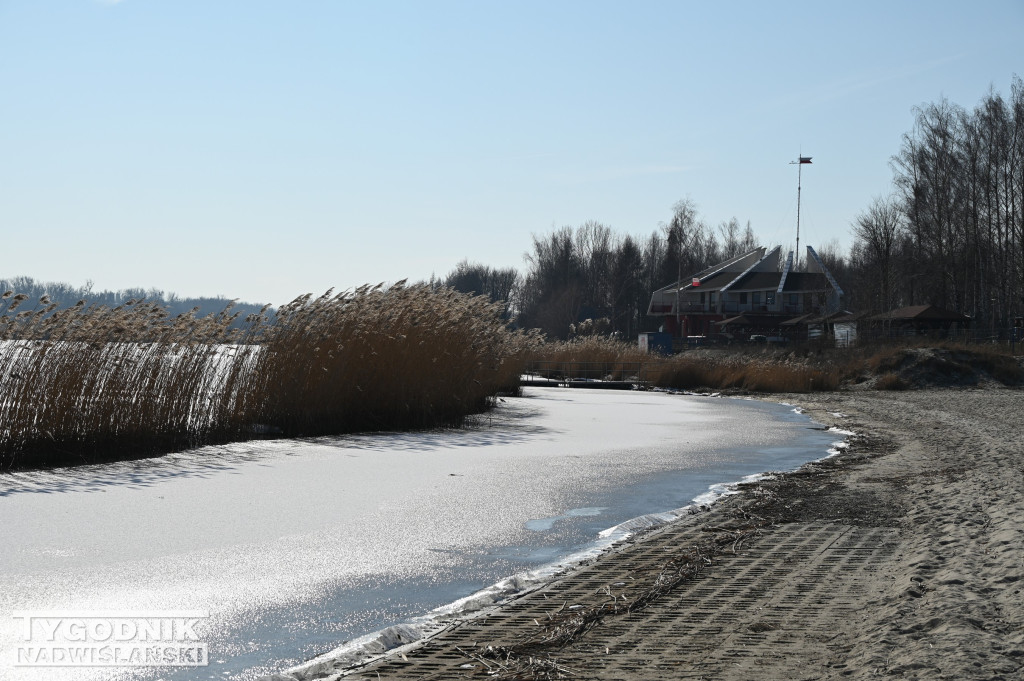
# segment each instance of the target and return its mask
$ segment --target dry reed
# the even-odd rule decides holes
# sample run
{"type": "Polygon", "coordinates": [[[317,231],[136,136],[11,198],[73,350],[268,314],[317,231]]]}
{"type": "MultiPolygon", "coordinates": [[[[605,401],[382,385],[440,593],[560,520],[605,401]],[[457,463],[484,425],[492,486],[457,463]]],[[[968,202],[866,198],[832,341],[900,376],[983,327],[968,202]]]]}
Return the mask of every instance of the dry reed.
{"type": "Polygon", "coordinates": [[[1024,382],[1022,366],[1004,353],[979,347],[939,346],[922,361],[912,347],[886,348],[836,355],[793,352],[688,352],[672,357],[648,355],[629,343],[592,336],[561,343],[540,343],[536,334],[509,331],[498,304],[451,290],[401,284],[367,287],[344,293],[302,296],[268,316],[266,309],[241,321],[229,306],[219,314],[196,317],[194,312],[171,317],[155,303],[137,299],[113,308],[80,302],[62,310],[45,296],[34,303],[11,290],[0,295],[0,470],[142,457],[176,449],[271,434],[290,436],[457,425],[467,415],[487,408],[497,393],[517,391],[520,374],[529,361],[551,375],[571,376],[575,366],[585,364],[602,379],[637,380],[665,388],[797,392],[835,390],[845,381],[881,376],[877,388],[906,389],[921,371],[969,382],[977,368],[1009,386],[1024,382]]]}
{"type": "Polygon", "coordinates": [[[685,390],[708,389],[716,390],[733,389],[761,392],[807,392],[837,389],[847,370],[843,366],[812,366],[793,362],[783,356],[716,351],[687,352],[669,357],[644,352],[634,345],[610,338],[587,337],[566,342],[546,343],[539,346],[531,364],[542,373],[554,376],[570,376],[587,371],[587,367],[600,367],[601,378],[612,380],[628,380],[632,376],[641,375],[648,384],[659,387],[685,390]]]}
{"type": "Polygon", "coordinates": [[[364,287],[348,294],[300,297],[268,318],[266,309],[241,321],[229,307],[219,314],[197,317],[192,313],[171,317],[158,305],[138,299],[114,308],[79,303],[63,310],[44,297],[28,310],[26,295],[8,292],[0,297],[0,470],[136,458],[198,445],[244,439],[260,434],[315,435],[370,429],[404,429],[456,424],[467,414],[484,409],[497,391],[517,389],[518,377],[534,336],[507,331],[496,306],[483,299],[425,286],[364,287]]]}
{"type": "Polygon", "coordinates": [[[690,357],[684,354],[665,362],[657,384],[662,387],[688,390],[701,389],[738,389],[756,392],[806,392],[836,390],[845,374],[845,368],[825,366],[810,366],[798,363],[745,356],[727,356],[720,358],[710,358],[706,356],[690,357]]]}
{"type": "Polygon", "coordinates": [[[0,319],[0,395],[0,469],[83,463],[137,456],[234,438],[243,425],[232,419],[238,394],[245,389],[246,370],[257,347],[240,342],[239,331],[229,328],[234,319],[229,309],[200,319],[188,314],[168,319],[162,307],[134,299],[119,307],[89,306],[83,301],[62,311],[44,298],[33,310],[14,313],[25,298],[11,295],[0,319]]]}
{"type": "Polygon", "coordinates": [[[515,391],[532,336],[510,332],[501,318],[501,306],[481,297],[423,285],[407,286],[401,283],[388,287],[363,287],[355,291],[313,298],[305,295],[280,309],[263,342],[265,353],[259,360],[262,387],[254,419],[290,435],[312,435],[346,431],[428,427],[458,424],[466,415],[488,408],[495,393],[515,391]]]}
{"type": "Polygon", "coordinates": [[[534,344],[530,364],[539,374],[549,377],[585,377],[619,381],[637,377],[641,366],[649,368],[657,366],[657,362],[652,362],[652,356],[642,351],[635,345],[611,338],[595,336],[585,336],[566,341],[551,341],[534,344]]]}

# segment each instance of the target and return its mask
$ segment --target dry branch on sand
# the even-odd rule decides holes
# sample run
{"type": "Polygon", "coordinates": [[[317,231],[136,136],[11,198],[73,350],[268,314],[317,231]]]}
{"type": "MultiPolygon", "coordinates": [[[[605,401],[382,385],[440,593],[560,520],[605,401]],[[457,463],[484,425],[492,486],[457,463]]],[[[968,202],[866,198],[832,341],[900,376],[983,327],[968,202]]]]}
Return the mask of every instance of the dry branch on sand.
{"type": "Polygon", "coordinates": [[[614,593],[607,585],[601,593],[606,597],[602,602],[587,606],[570,606],[567,601],[541,621],[535,621],[536,630],[527,632],[520,641],[512,645],[481,647],[474,651],[459,650],[463,654],[488,668],[490,677],[509,681],[521,679],[561,679],[573,677],[576,673],[553,656],[556,651],[577,641],[608,618],[641,611],[674,591],[682,584],[693,579],[714,563],[715,557],[724,552],[736,553],[745,541],[758,535],[770,521],[749,515],[732,527],[707,527],[708,539],[693,545],[668,559],[653,575],[636,572],[637,579],[630,585],[631,592],[614,593]]]}

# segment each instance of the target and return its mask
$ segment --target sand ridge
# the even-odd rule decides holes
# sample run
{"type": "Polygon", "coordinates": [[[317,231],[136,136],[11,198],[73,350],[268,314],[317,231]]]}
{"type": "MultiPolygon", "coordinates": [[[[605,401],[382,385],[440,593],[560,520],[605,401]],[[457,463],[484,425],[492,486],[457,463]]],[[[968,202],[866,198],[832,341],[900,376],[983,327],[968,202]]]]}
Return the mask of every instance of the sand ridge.
{"type": "MultiPolygon", "coordinates": [[[[800,471],[745,485],[743,493],[724,500],[712,508],[641,537],[488,614],[461,623],[415,649],[397,653],[357,671],[351,678],[384,679],[541,678],[604,679],[836,679],[884,676],[913,679],[1024,679],[1024,528],[1024,391],[994,389],[839,393],[776,397],[806,408],[818,422],[858,432],[842,455],[803,467],[800,471]]],[[[333,678],[340,671],[325,665],[306,678],[333,678]]]]}

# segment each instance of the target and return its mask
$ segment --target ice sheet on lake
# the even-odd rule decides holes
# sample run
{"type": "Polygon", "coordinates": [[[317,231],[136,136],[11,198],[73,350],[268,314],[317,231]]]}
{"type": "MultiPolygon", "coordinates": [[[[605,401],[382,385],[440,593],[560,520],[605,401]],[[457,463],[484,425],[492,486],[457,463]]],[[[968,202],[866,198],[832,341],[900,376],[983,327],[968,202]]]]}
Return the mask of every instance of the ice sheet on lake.
{"type": "MultiPolygon", "coordinates": [[[[32,610],[209,610],[206,630],[212,657],[209,675],[248,679],[293,665],[388,624],[407,621],[529,567],[537,567],[598,541],[597,532],[633,518],[680,507],[713,484],[761,471],[787,469],[819,456],[833,435],[816,455],[792,446],[810,433],[807,419],[776,405],[655,393],[532,388],[521,398],[509,398],[466,430],[262,442],[210,448],[156,459],[60,471],[0,476],[0,521],[4,527],[4,551],[0,553],[0,678],[11,669],[21,633],[10,612],[32,610]],[[680,489],[676,480],[693,480],[693,492],[680,489]],[[367,606],[362,595],[373,593],[383,600],[367,606]],[[572,514],[572,509],[599,509],[598,515],[572,514]]],[[[18,679],[115,679],[107,669],[18,669],[18,679]]],[[[115,676],[124,679],[189,678],[195,676],[167,668],[142,668],[115,676]]]]}

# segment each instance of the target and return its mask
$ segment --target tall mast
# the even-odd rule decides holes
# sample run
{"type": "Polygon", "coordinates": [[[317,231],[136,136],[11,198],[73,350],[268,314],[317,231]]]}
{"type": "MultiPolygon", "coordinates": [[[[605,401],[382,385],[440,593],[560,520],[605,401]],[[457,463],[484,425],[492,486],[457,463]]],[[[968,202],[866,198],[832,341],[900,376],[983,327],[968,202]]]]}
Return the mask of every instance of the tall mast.
{"type": "Polygon", "coordinates": [[[797,211],[796,234],[796,247],[794,267],[799,264],[800,250],[799,252],[800,232],[800,214],[801,192],[801,186],[802,164],[811,164],[811,157],[805,157],[798,154],[798,160],[789,164],[798,164],[798,202],[797,211]]]}

